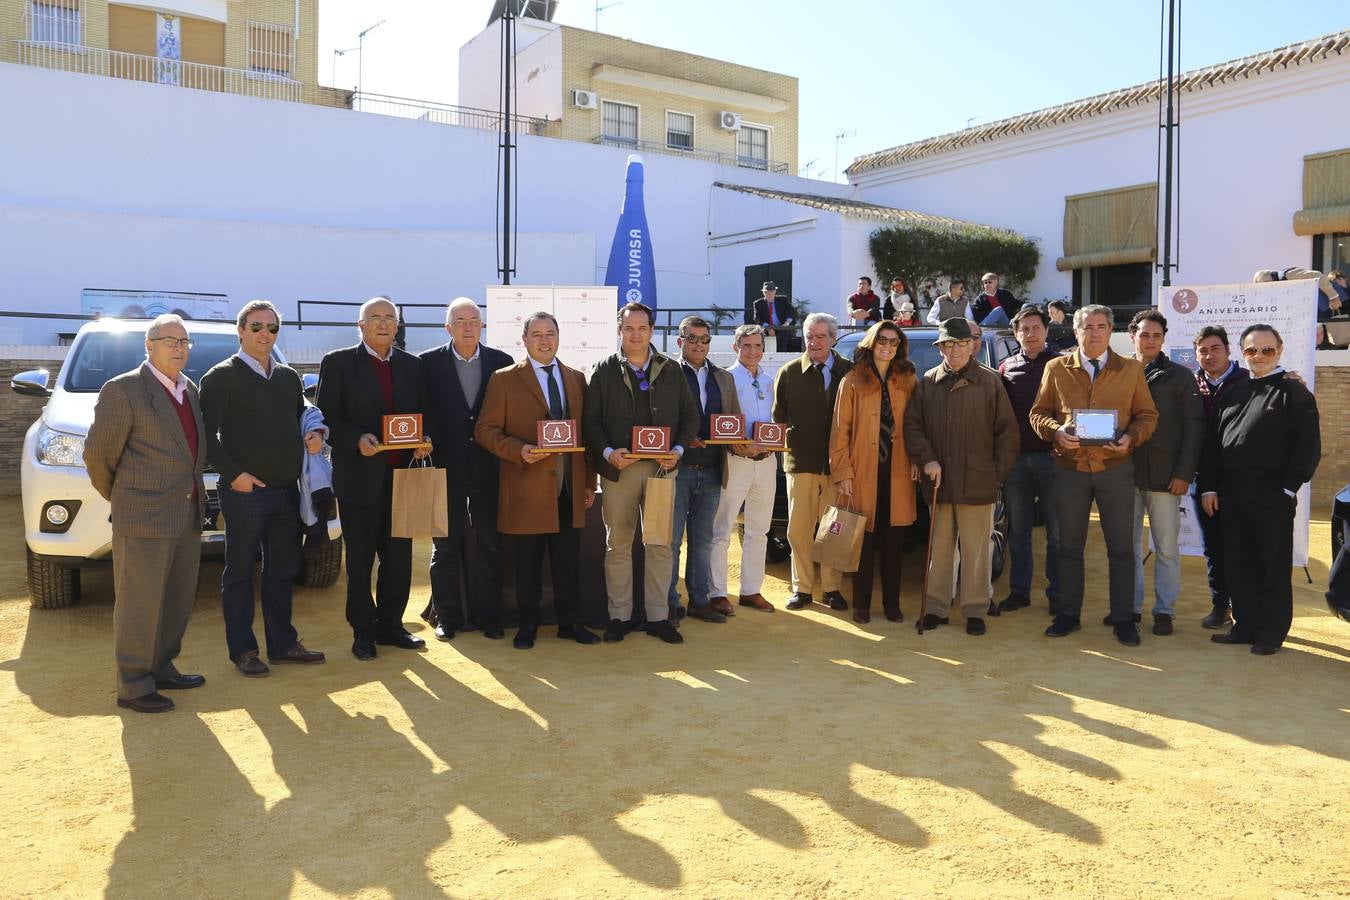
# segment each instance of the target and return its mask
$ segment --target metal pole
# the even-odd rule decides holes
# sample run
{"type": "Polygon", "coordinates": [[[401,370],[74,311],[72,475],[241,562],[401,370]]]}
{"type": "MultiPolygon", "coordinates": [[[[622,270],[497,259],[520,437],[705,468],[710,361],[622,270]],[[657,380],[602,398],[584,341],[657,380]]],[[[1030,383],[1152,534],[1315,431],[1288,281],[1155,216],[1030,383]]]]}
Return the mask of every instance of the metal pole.
{"type": "Polygon", "coordinates": [[[1168,0],[1167,39],[1167,63],[1165,144],[1163,264],[1162,285],[1166,287],[1171,285],[1172,256],[1172,216],[1173,170],[1174,114],[1173,104],[1174,74],[1175,0],[1168,0]]]}
{"type": "Polygon", "coordinates": [[[515,10],[512,2],[508,2],[502,18],[503,37],[502,114],[502,139],[501,146],[503,158],[502,225],[502,285],[511,284],[512,263],[511,258],[512,159],[514,148],[514,142],[511,127],[511,110],[512,76],[514,69],[515,10]]]}

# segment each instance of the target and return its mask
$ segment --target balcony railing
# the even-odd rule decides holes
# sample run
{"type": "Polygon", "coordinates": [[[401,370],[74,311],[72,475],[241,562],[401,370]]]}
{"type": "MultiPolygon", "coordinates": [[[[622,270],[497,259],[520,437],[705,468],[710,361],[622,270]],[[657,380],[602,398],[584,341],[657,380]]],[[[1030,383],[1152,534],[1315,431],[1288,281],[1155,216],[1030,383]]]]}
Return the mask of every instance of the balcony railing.
{"type": "MultiPolygon", "coordinates": [[[[451,125],[489,130],[501,130],[502,116],[497,111],[362,92],[353,93],[352,108],[358,111],[451,125]]],[[[547,119],[513,115],[511,119],[512,131],[519,134],[541,134],[547,123],[547,119]]]]}
{"type": "Polygon", "coordinates": [[[18,46],[20,63],[51,69],[141,81],[180,87],[280,100],[301,101],[301,83],[288,78],[241,69],[223,67],[62,43],[30,41],[19,41],[18,46]]]}
{"type": "Polygon", "coordinates": [[[674,147],[664,143],[628,139],[605,135],[600,135],[592,139],[592,143],[608,146],[629,149],[645,153],[657,153],[713,162],[718,164],[748,168],[782,174],[791,174],[790,166],[787,162],[775,161],[724,153],[710,150],[674,147]]]}

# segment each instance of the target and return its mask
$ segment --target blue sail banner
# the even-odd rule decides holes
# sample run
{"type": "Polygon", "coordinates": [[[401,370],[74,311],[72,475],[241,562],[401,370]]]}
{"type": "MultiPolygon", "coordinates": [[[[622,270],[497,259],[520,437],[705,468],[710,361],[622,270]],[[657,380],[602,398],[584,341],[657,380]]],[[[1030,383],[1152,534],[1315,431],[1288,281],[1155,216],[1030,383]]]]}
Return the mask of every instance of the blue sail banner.
{"type": "Polygon", "coordinates": [[[646,218],[643,193],[644,171],[641,157],[635,154],[628,157],[624,198],[611,248],[604,284],[616,287],[620,306],[630,302],[640,302],[654,309],[657,305],[655,274],[650,230],[646,218]]]}

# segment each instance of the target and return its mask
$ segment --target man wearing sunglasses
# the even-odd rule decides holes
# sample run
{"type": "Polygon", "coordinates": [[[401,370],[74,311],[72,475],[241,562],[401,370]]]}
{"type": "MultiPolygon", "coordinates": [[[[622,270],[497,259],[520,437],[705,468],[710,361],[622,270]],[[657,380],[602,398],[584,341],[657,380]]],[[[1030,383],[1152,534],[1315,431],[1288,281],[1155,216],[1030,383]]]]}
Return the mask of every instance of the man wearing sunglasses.
{"type": "Polygon", "coordinates": [[[687,535],[688,546],[684,574],[690,616],[706,622],[720,623],[735,612],[724,596],[712,598],[709,561],[713,539],[714,517],[727,477],[726,446],[705,444],[710,438],[710,417],[715,414],[741,415],[735,384],[730,374],[708,360],[711,340],[711,329],[706,319],[690,315],[680,322],[677,343],[681,352],[680,367],[698,408],[699,430],[681,459],[676,482],[671,578],[668,598],[672,616],[678,618],[682,611],[677,590],[681,539],[687,535]]]}
{"type": "Polygon", "coordinates": [[[300,433],[305,407],[302,382],[295,370],[277,363],[271,355],[280,327],[279,313],[271,302],[259,299],[246,304],[236,317],[240,351],[212,368],[202,377],[201,398],[209,463],[219,474],[219,497],[226,528],[226,556],[221,581],[221,599],[229,657],[240,673],[253,679],[271,674],[268,665],[259,658],[259,645],[253,632],[255,564],[262,558],[261,597],[267,657],[272,664],[322,664],[325,655],[302,645],[292,622],[293,583],[300,564],[301,517],[298,483],[306,453],[321,453],[327,429],[300,433]]]}
{"type": "Polygon", "coordinates": [[[158,691],[196,688],[206,682],[203,675],[179,673],[175,665],[195,598],[201,551],[200,538],[206,495],[202,475],[207,449],[197,389],[184,374],[192,342],[181,317],[168,313],[155,319],[146,331],[146,360],[139,368],[110,379],[100,390],[82,458],[93,486],[111,505],[113,572],[116,602],[113,614],[113,641],[117,670],[117,705],[139,712],[156,713],[174,709],[174,703],[158,691]]]}
{"type": "Polygon", "coordinates": [[[1210,637],[1216,644],[1249,645],[1252,654],[1271,655],[1279,651],[1292,623],[1292,594],[1291,579],[1294,517],[1299,489],[1313,477],[1320,460],[1320,426],[1316,399],[1304,385],[1287,376],[1279,363],[1283,349],[1282,337],[1272,325],[1254,323],[1243,331],[1239,345],[1251,376],[1216,401],[1201,460],[1199,482],[1202,508],[1209,516],[1219,512],[1224,552],[1225,579],[1232,601],[1234,623],[1230,631],[1210,637]]]}
{"type": "MultiPolygon", "coordinates": [[[[643,508],[647,479],[676,467],[679,458],[698,434],[698,409],[678,363],[652,349],[653,311],[642,303],[630,302],[618,310],[619,351],[596,364],[585,394],[582,429],[587,450],[601,478],[602,512],[607,534],[605,571],[610,621],[603,638],[607,642],[623,641],[633,610],[634,592],[631,548],[635,529],[643,508]],[[634,426],[669,426],[673,458],[657,461],[629,456],[634,426]]],[[[684,639],[669,619],[668,594],[673,567],[671,546],[646,544],[644,552],[646,632],[668,643],[681,643],[684,639]]]]}

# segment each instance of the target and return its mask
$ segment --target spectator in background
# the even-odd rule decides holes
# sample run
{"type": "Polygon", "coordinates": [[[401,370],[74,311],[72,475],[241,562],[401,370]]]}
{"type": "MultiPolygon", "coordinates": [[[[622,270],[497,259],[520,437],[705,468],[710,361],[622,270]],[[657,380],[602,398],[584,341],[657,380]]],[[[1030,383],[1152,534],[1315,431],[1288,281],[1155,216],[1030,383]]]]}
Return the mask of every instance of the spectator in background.
{"type": "Polygon", "coordinates": [[[911,327],[918,326],[922,324],[913,302],[907,300],[899,305],[895,319],[896,324],[902,327],[911,327]]]}
{"type": "Polygon", "coordinates": [[[905,303],[909,303],[912,311],[914,307],[914,299],[910,294],[907,284],[899,275],[891,279],[890,293],[883,307],[882,318],[895,320],[900,309],[905,303]]]}
{"type": "Polygon", "coordinates": [[[847,304],[847,310],[850,321],[854,324],[863,324],[880,321],[882,317],[882,299],[873,292],[871,278],[867,276],[860,276],[857,283],[857,291],[848,297],[847,304]]]}
{"type": "Polygon", "coordinates": [[[1068,300],[1057,299],[1049,302],[1045,308],[1049,321],[1047,328],[1047,345],[1050,349],[1061,352],[1069,350],[1076,346],[1077,340],[1071,324],[1072,306],[1068,300]]]}
{"type": "Polygon", "coordinates": [[[796,352],[802,349],[795,332],[797,323],[790,299],[786,297],[778,297],[778,287],[774,281],[765,281],[762,285],[762,297],[755,302],[752,317],[746,324],[758,324],[764,327],[768,336],[776,337],[776,351],[781,352],[796,352]]]}
{"type": "Polygon", "coordinates": [[[1344,313],[1343,301],[1335,286],[1331,277],[1319,271],[1297,266],[1282,270],[1264,269],[1256,271],[1253,277],[1253,283],[1298,280],[1316,280],[1318,284],[1317,305],[1317,320],[1323,321],[1344,313]]]}
{"type": "Polygon", "coordinates": [[[990,325],[1009,323],[1021,305],[1011,292],[999,287],[1000,279],[996,273],[988,272],[981,277],[982,291],[976,298],[973,304],[970,317],[981,324],[997,310],[1002,310],[1002,320],[997,317],[990,321],[990,325]]]}
{"type": "Polygon", "coordinates": [[[1072,306],[1067,300],[1057,299],[1049,302],[1046,306],[1046,310],[1049,320],[1049,325],[1069,325],[1068,318],[1072,311],[1072,306]]]}
{"type": "Polygon", "coordinates": [[[1013,330],[1021,350],[1000,362],[999,371],[1019,427],[1020,452],[1004,485],[1004,496],[1008,518],[1010,560],[1010,594],[998,604],[999,611],[1006,612],[1029,606],[1033,574],[1032,539],[1035,505],[1039,499],[1046,534],[1045,571],[1047,582],[1046,595],[1052,612],[1058,595],[1059,530],[1054,498],[1055,469],[1051,444],[1038,436],[1030,426],[1030,413],[1041,383],[1046,363],[1060,354],[1046,345],[1048,317],[1038,306],[1024,306],[1012,319],[1013,330]]]}
{"type": "Polygon", "coordinates": [[[1325,322],[1318,322],[1316,326],[1316,350],[1335,350],[1346,349],[1346,345],[1336,344],[1331,338],[1327,326],[1325,322]]]}
{"type": "Polygon", "coordinates": [[[1144,598],[1145,550],[1143,543],[1143,521],[1146,513],[1154,550],[1154,576],[1153,635],[1172,635],[1176,601],[1182,586],[1179,543],[1181,519],[1180,500],[1188,491],[1197,471],[1204,436],[1205,414],[1191,370],[1172,362],[1163,350],[1167,326],[1166,318],[1156,309],[1138,311],[1127,328],[1135,348],[1134,358],[1144,365],[1145,377],[1158,414],[1157,425],[1151,439],[1134,452],[1135,501],[1134,516],[1134,622],[1141,621],[1144,598]]]}
{"type": "Polygon", "coordinates": [[[935,300],[927,318],[928,324],[937,325],[950,318],[970,318],[970,302],[965,296],[966,285],[964,279],[954,278],[951,282],[947,293],[941,295],[935,300]]]}

